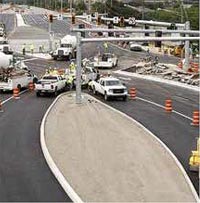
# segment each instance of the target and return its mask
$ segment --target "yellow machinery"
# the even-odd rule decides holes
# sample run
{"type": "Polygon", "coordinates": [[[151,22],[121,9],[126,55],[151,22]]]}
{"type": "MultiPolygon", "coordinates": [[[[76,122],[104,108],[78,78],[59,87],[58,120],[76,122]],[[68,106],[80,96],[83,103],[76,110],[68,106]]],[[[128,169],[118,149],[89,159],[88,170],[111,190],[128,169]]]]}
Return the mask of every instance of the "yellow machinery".
{"type": "Polygon", "coordinates": [[[192,151],[192,153],[189,159],[190,172],[191,171],[199,171],[200,163],[200,138],[198,138],[197,141],[197,149],[196,151],[192,151]]]}

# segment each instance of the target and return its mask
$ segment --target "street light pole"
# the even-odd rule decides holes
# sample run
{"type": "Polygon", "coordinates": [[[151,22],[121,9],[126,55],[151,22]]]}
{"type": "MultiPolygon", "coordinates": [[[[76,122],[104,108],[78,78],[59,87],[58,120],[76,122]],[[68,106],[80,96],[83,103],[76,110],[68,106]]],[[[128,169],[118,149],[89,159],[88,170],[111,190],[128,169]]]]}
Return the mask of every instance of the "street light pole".
{"type": "MultiPolygon", "coordinates": [[[[188,71],[189,67],[189,63],[190,51],[190,47],[189,49],[190,45],[190,41],[185,41],[185,61],[183,65],[183,70],[188,71]]],[[[190,30],[190,22],[188,21],[186,21],[185,26],[185,30],[190,30]]],[[[190,35],[186,34],[186,38],[187,37],[190,35]]]]}
{"type": "Polygon", "coordinates": [[[61,13],[62,15],[63,7],[63,0],[61,0],[61,13]]]}
{"type": "Polygon", "coordinates": [[[81,53],[81,33],[79,32],[77,32],[77,61],[76,76],[76,102],[77,104],[81,104],[81,99],[82,101],[81,96],[81,56],[82,58],[81,53]]]}

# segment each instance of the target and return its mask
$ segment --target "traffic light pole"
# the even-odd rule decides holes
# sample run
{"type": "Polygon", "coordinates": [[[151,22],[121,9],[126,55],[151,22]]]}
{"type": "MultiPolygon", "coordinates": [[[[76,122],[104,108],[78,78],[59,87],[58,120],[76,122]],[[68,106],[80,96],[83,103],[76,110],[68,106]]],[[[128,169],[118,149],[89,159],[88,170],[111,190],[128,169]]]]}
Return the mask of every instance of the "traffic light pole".
{"type": "MultiPolygon", "coordinates": [[[[81,53],[81,49],[82,43],[93,42],[104,42],[123,41],[186,41],[187,44],[186,47],[190,47],[189,46],[188,42],[191,40],[200,40],[200,38],[199,36],[195,37],[161,37],[160,38],[156,37],[147,37],[143,38],[139,37],[131,38],[117,38],[113,37],[105,38],[81,38],[81,32],[84,31],[89,30],[87,29],[78,29],[72,29],[72,31],[77,32],[76,36],[77,38],[77,59],[76,80],[76,102],[77,104],[81,104],[82,103],[81,90],[81,75],[82,69],[81,64],[82,58],[81,53]]],[[[117,32],[120,30],[118,29],[114,30],[117,32]]],[[[188,54],[187,50],[189,50],[189,48],[186,50],[187,54],[188,54]]],[[[189,61],[189,57],[185,57],[188,59],[189,61]]],[[[110,29],[106,29],[109,31],[110,31],[110,29]]],[[[187,26],[188,27],[189,27],[188,23],[187,26]]]]}
{"type": "Polygon", "coordinates": [[[76,34],[77,40],[77,61],[76,76],[76,102],[77,104],[81,104],[82,100],[81,95],[81,74],[82,70],[80,69],[82,69],[81,64],[82,59],[80,58],[82,57],[81,54],[81,32],[77,32],[77,36],[76,34]]]}
{"type": "MultiPolygon", "coordinates": [[[[183,65],[183,70],[188,71],[189,67],[189,62],[190,64],[189,60],[190,54],[190,41],[188,40],[186,41],[185,42],[185,61],[183,65]]],[[[188,20],[185,24],[185,30],[189,30],[190,28],[190,23],[188,20]]],[[[185,36],[188,37],[188,34],[185,36]]]]}
{"type": "Polygon", "coordinates": [[[52,24],[53,23],[49,22],[49,50],[52,51],[52,38],[51,34],[52,28],[52,24]]]}

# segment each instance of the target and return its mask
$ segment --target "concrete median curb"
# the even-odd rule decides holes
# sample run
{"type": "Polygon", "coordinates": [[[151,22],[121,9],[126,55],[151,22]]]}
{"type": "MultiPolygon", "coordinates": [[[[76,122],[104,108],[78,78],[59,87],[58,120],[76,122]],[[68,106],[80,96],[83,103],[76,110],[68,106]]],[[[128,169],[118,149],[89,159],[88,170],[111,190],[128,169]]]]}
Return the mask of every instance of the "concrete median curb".
{"type": "Polygon", "coordinates": [[[45,125],[46,119],[51,110],[59,99],[59,98],[68,93],[64,93],[60,95],[53,101],[53,102],[48,109],[43,118],[42,121],[40,128],[40,142],[42,150],[43,153],[47,163],[52,172],[64,190],[71,199],[73,202],[80,203],[84,203],[69,184],[65,178],[62,173],[58,168],[52,158],[50,154],[46,145],[45,138],[45,125]]]}
{"type": "MultiPolygon", "coordinates": [[[[46,119],[51,110],[59,99],[60,98],[69,93],[64,93],[57,97],[48,109],[43,118],[40,130],[40,137],[41,147],[46,160],[51,170],[55,176],[59,183],[60,183],[64,190],[74,202],[78,202],[82,203],[83,202],[66,180],[65,178],[54,162],[47,148],[45,140],[45,125],[46,119]]],[[[127,115],[112,107],[100,101],[92,96],[87,94],[87,96],[100,103],[107,108],[108,108],[112,110],[133,122],[140,127],[156,140],[169,154],[175,162],[185,179],[197,203],[198,201],[199,203],[199,198],[190,179],[187,174],[183,167],[177,158],[165,144],[155,135],[140,123],[127,115]]]]}
{"type": "Polygon", "coordinates": [[[139,122],[130,117],[124,113],[106,104],[91,96],[89,97],[91,97],[98,102],[99,102],[106,107],[109,108],[114,111],[120,114],[126,118],[134,122],[139,126],[145,131],[149,133],[152,137],[158,141],[171,156],[172,157],[185,178],[185,179],[189,186],[194,197],[198,203],[200,202],[200,200],[196,191],[190,179],[182,165],[177,158],[165,144],[155,135],[149,130],[145,127],[139,122]]]}

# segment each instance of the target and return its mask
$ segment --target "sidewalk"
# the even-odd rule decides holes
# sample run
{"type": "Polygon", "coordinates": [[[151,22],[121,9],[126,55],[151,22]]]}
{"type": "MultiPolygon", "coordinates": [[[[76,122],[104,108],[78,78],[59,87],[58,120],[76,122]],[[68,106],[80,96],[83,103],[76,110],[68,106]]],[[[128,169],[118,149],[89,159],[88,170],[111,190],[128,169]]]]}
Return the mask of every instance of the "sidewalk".
{"type": "Polygon", "coordinates": [[[175,161],[162,145],[147,131],[141,126],[131,119],[105,106],[88,95],[84,95],[84,102],[80,105],[75,104],[75,94],[66,94],[58,99],[48,115],[45,122],[45,141],[50,154],[55,162],[55,163],[73,189],[84,202],[173,202],[196,202],[189,185],[180,169],[176,164],[175,161]]]}

